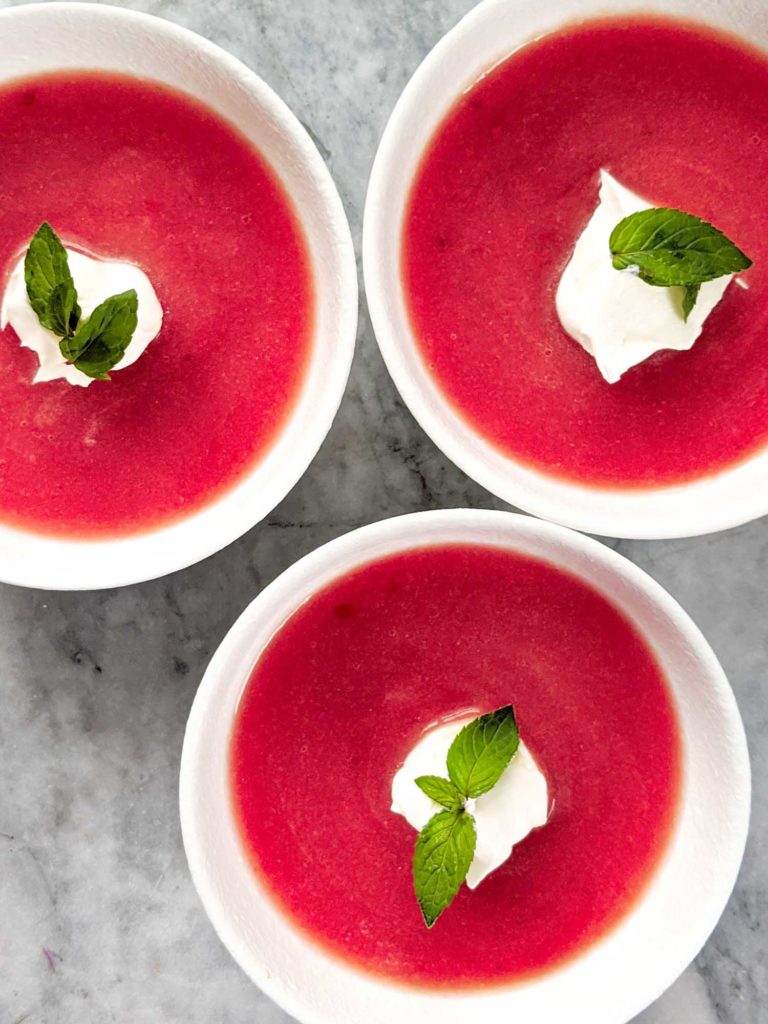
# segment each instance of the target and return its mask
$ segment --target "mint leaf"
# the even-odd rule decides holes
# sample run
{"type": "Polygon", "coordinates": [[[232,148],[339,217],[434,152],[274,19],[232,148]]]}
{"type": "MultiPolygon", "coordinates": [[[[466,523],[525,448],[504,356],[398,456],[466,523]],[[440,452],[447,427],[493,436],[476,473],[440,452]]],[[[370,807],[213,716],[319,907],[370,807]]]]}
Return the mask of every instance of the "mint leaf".
{"type": "Polygon", "coordinates": [[[72,336],[75,332],[82,312],[77,302],[77,295],[73,281],[69,280],[59,284],[53,289],[49,302],[49,317],[52,325],[50,329],[59,336],[72,336]]]}
{"type": "Polygon", "coordinates": [[[431,928],[444,909],[451,903],[464,880],[474,857],[477,839],[475,821],[466,807],[466,800],[486,793],[496,784],[519,747],[519,735],[513,708],[509,705],[479,717],[462,728],[451,744],[446,759],[450,780],[433,775],[420,776],[413,781],[428,797],[447,808],[432,817],[419,834],[414,852],[413,871],[415,892],[427,927],[431,928]]]}
{"type": "Polygon", "coordinates": [[[42,326],[59,335],[66,335],[75,331],[81,314],[65,248],[48,222],[43,222],[31,240],[25,258],[24,268],[27,293],[31,306],[42,326]]]}
{"type": "Polygon", "coordinates": [[[699,283],[684,286],[683,290],[682,307],[683,318],[686,323],[698,299],[701,286],[699,283]]]}
{"type": "Polygon", "coordinates": [[[642,280],[654,286],[685,286],[698,284],[747,269],[752,265],[752,261],[720,231],[708,223],[688,213],[668,208],[642,210],[623,219],[612,232],[609,244],[614,268],[618,270],[637,269],[642,280]]]}
{"type": "Polygon", "coordinates": [[[91,378],[109,380],[109,371],[122,359],[126,349],[132,338],[138,322],[138,298],[136,290],[132,289],[107,299],[96,308],[71,338],[63,338],[60,343],[60,349],[66,360],[91,378]]]}
{"type": "Polygon", "coordinates": [[[415,847],[413,867],[414,888],[426,926],[431,928],[441,914],[452,902],[466,877],[474,855],[476,844],[476,831],[473,817],[464,810],[446,810],[435,815],[420,832],[415,847]]]}
{"type": "Polygon", "coordinates": [[[418,777],[414,780],[417,786],[431,799],[449,810],[458,810],[462,808],[464,803],[464,798],[452,782],[446,779],[432,775],[418,777]]]}
{"type": "Polygon", "coordinates": [[[82,314],[70,269],[66,249],[47,221],[42,223],[30,242],[24,261],[25,283],[30,304],[42,326],[56,334],[60,339],[59,346],[64,358],[87,376],[97,379],[109,379],[108,371],[121,361],[137,327],[138,317],[138,296],[134,289],[110,297],[98,306],[85,323],[80,322],[82,314]]]}
{"type": "Polygon", "coordinates": [[[490,790],[500,778],[519,746],[519,735],[513,708],[509,705],[476,719],[464,727],[454,740],[447,754],[448,776],[463,796],[474,798],[490,790]]]}

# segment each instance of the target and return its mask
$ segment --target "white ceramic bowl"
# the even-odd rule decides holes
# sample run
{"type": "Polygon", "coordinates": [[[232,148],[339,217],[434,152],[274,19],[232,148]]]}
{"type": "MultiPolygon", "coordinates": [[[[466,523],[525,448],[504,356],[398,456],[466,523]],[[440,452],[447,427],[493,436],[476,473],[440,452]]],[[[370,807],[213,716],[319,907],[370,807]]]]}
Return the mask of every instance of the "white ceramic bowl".
{"type": "Polygon", "coordinates": [[[455,101],[486,72],[520,46],[567,23],[596,16],[626,13],[654,13],[683,16],[736,32],[755,45],[768,46],[768,25],[764,0],[535,0],[484,0],[438,43],[415,73],[400,98],[386,128],[373,166],[366,205],[363,238],[364,275],[368,305],[381,352],[403,399],[426,432],[448,457],[470,476],[502,499],[537,515],[588,532],[617,537],[650,538],[693,536],[732,527],[768,513],[768,449],[735,467],[691,483],[645,490],[609,490],[567,481],[530,468],[497,450],[456,413],[426,368],[418,349],[406,309],[400,271],[403,215],[412,182],[427,144],[455,101]]]}
{"type": "Polygon", "coordinates": [[[295,206],[308,244],[315,283],[317,309],[312,356],[296,408],[268,454],[238,484],[202,510],[155,531],[114,540],[80,541],[57,539],[0,525],[0,576],[4,582],[50,589],[93,589],[117,586],[158,577],[196,562],[229,544],[269,513],[303,474],[329,430],[347,381],[353,353],[357,318],[357,280],[353,246],[343,207],[328,170],[307,133],[285,104],[257,75],[232,56],[201,37],[162,19],[116,7],[79,3],[53,3],[0,10],[0,81],[63,69],[91,69],[126,73],[161,82],[202,100],[249,138],[270,164],[295,206]]]}
{"type": "Polygon", "coordinates": [[[734,697],[718,661],[697,628],[673,599],[640,569],[598,542],[558,526],[506,512],[451,510],[411,514],[364,527],[325,545],[296,563],[261,593],[236,622],[211,661],[192,708],[185,737],[180,776],[180,808],[184,842],[194,882],[219,937],[246,972],[268,995],[304,1024],[422,1024],[426,1019],[448,1024],[525,1022],[532,1024],[624,1024],[659,995],[698,953],[720,916],[734,884],[748,833],[750,774],[744,731],[734,697]],[[454,994],[403,987],[349,966],[306,938],[277,907],[248,863],[234,822],[229,793],[228,752],[235,710],[253,666],[274,633],[303,602],[334,579],[360,565],[403,549],[455,542],[487,543],[540,557],[580,577],[626,614],[650,644],[668,679],[682,731],[684,776],[680,811],[670,845],[640,904],[604,939],[565,967],[525,984],[454,994]]]}

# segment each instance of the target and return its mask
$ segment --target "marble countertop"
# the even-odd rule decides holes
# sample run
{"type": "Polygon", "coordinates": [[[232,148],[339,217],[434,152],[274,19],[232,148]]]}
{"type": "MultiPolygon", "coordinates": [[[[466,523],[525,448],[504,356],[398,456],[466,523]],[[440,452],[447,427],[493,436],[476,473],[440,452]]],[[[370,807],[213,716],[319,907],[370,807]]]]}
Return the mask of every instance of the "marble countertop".
{"type": "MultiPolygon", "coordinates": [[[[298,558],[331,538],[370,521],[414,510],[455,506],[504,507],[441,456],[404,408],[382,364],[363,302],[356,357],[350,387],[330,436],[304,478],[268,519],[219,555],[171,577],[120,591],[62,595],[0,587],[0,1024],[287,1024],[290,1019],[252,986],[219,943],[193,890],[182,849],[177,810],[177,776],[185,719],[207,661],[237,615],[262,587],[298,558]]],[[[471,6],[471,0],[137,0],[129,5],[172,19],[209,37],[248,63],[278,91],[310,130],[338,182],[358,247],[367,175],[386,119],[410,74],[439,37],[471,6]]],[[[609,542],[667,586],[704,630],[731,679],[745,719],[757,788],[750,841],[737,889],[712,939],[684,976],[635,1024],[761,1024],[768,1005],[768,868],[768,800],[762,785],[768,774],[768,637],[765,624],[768,519],[717,536],[665,542],[609,542]]]]}

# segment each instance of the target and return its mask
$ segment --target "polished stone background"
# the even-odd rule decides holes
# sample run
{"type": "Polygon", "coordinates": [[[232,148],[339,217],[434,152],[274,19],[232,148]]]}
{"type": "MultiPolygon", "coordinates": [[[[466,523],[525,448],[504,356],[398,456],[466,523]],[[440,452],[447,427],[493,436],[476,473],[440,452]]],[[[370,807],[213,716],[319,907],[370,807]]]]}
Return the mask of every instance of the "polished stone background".
{"type": "MultiPolygon", "coordinates": [[[[0,1024],[251,1024],[286,1024],[290,1019],[252,986],[223,949],[202,911],[187,873],[177,816],[177,776],[185,719],[207,661],[237,615],[262,587],[305,552],[361,524],[409,511],[452,506],[505,507],[451,465],[422,433],[400,401],[378,354],[363,301],[356,360],[348,393],[330,436],[303,480],[267,520],[221,554],[170,578],[109,593],[50,594],[3,587],[0,596],[0,1024]]],[[[144,0],[132,4],[197,30],[240,57],[277,90],[309,128],[337,180],[358,244],[367,175],[385,121],[407,79],[438,38],[472,5],[468,0],[144,0]]],[[[748,730],[756,785],[751,839],[738,887],[716,932],[694,964],[657,1004],[637,1018],[638,1024],[760,1024],[768,1019],[767,881],[768,807],[764,786],[768,770],[768,653],[764,595],[768,585],[768,521],[714,536],[683,541],[611,543],[647,570],[677,597],[705,631],[733,682],[748,730]]]]}

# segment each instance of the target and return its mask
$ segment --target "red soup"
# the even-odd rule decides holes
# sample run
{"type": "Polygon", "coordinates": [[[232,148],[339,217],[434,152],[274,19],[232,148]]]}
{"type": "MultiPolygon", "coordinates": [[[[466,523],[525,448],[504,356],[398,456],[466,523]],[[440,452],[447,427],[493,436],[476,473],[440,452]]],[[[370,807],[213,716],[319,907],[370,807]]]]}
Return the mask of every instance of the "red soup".
{"type": "Polygon", "coordinates": [[[21,81],[0,91],[2,226],[0,230],[0,272],[7,274],[42,221],[48,220],[67,245],[139,265],[151,280],[164,311],[163,329],[136,364],[84,389],[59,381],[32,385],[38,357],[20,345],[11,327],[0,334],[0,404],[5,412],[0,443],[0,519],[26,528],[75,536],[119,535],[156,527],[209,503],[238,481],[271,446],[294,405],[310,355],[313,296],[308,254],[293,207],[266,162],[234,128],[201,104],[155,83],[105,74],[67,73],[21,81]]]}
{"type": "Polygon", "coordinates": [[[364,968],[411,984],[466,986],[496,983],[539,973],[586,949],[628,912],[648,884],[670,835],[679,794],[680,754],[676,715],[659,666],[634,627],[606,600],[577,579],[548,564],[487,546],[447,546],[413,551],[374,562],[333,583],[302,606],[277,633],[261,657],[242,696],[230,747],[233,808],[254,868],[292,920],[323,946],[364,968]],[[416,832],[390,809],[392,778],[425,728],[468,708],[483,712],[509,703],[515,706],[522,736],[547,776],[554,807],[548,823],[516,846],[511,857],[472,892],[465,888],[430,931],[425,927],[413,892],[411,868],[416,832]]]}
{"type": "Polygon", "coordinates": [[[673,483],[710,473],[743,459],[768,441],[768,237],[763,229],[768,217],[768,60],[727,37],[685,23],[639,18],[589,22],[543,38],[519,50],[475,85],[455,106],[430,143],[413,186],[403,235],[403,278],[414,330],[425,361],[442,391],[470,425],[502,452],[547,473],[596,485],[646,486],[673,483]],[[597,205],[600,167],[655,204],[680,208],[715,222],[755,260],[746,291],[732,284],[690,352],[661,352],[628,372],[618,384],[605,383],[591,357],[562,330],[555,308],[555,292],[574,245],[597,205]]]}

